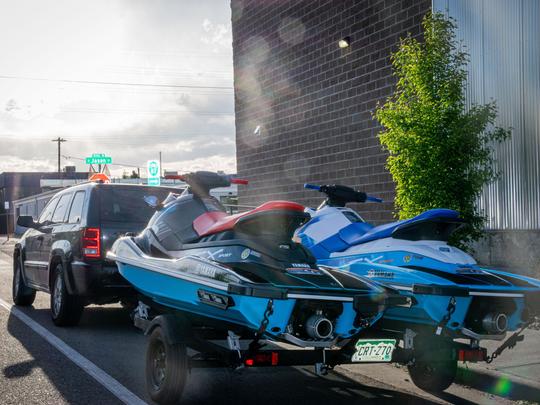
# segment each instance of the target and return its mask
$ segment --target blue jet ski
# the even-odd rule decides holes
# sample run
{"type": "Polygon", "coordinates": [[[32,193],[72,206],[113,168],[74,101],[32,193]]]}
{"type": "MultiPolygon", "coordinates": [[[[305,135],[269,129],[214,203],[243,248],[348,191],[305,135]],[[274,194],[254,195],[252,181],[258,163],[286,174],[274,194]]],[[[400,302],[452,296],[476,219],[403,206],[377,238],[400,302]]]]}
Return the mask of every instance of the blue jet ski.
{"type": "Polygon", "coordinates": [[[226,187],[237,180],[227,176],[209,172],[199,172],[182,176],[189,186],[180,194],[172,194],[161,203],[151,196],[145,197],[157,210],[144,231],[138,236],[127,236],[117,239],[107,257],[117,262],[120,274],[133,285],[151,309],[180,311],[195,325],[209,326],[226,333],[231,330],[240,335],[260,331],[261,324],[268,313],[264,336],[305,347],[330,347],[340,345],[377,321],[394,297],[403,302],[398,293],[359,276],[317,266],[315,259],[306,248],[291,240],[295,229],[310,218],[302,205],[284,201],[269,202],[248,212],[228,216],[223,205],[208,192],[213,188],[226,187]]]}
{"type": "MultiPolygon", "coordinates": [[[[366,223],[357,212],[345,206],[349,203],[380,202],[383,201],[345,186],[335,185],[318,186],[306,184],[305,188],[317,190],[326,194],[327,198],[316,210],[307,209],[312,218],[298,230],[296,236],[315,256],[319,265],[333,266],[354,274],[361,275],[395,289],[415,300],[411,308],[397,307],[388,309],[377,326],[403,332],[407,331],[425,346],[433,335],[448,339],[464,338],[470,340],[470,347],[477,347],[481,340],[503,340],[508,330],[520,332],[540,314],[540,281],[519,275],[484,268],[476,263],[472,257],[458,248],[448,245],[448,237],[463,224],[458,212],[447,209],[432,209],[410,219],[377,226],[366,223]]],[[[423,388],[421,380],[426,380],[430,373],[426,372],[416,378],[411,374],[415,383],[423,388]]],[[[487,355],[480,354],[478,360],[491,360],[487,355]]],[[[513,340],[523,338],[512,335],[513,340]]]]}

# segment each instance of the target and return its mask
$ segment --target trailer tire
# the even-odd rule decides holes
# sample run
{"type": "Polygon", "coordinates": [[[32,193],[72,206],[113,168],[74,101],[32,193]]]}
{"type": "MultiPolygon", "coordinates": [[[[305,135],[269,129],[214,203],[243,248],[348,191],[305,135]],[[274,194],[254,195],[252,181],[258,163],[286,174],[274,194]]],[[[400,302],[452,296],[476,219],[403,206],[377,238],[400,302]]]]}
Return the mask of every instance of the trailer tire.
{"type": "Polygon", "coordinates": [[[181,397],[184,389],[188,373],[188,362],[186,346],[182,343],[169,344],[163,333],[162,328],[160,326],[155,327],[150,335],[146,356],[146,378],[147,390],[150,397],[157,403],[166,405],[179,403],[181,397]]]}
{"type": "Polygon", "coordinates": [[[457,359],[455,359],[451,345],[442,342],[432,342],[423,347],[427,349],[422,352],[420,356],[417,356],[412,364],[407,366],[411,379],[415,385],[425,391],[433,393],[439,393],[447,389],[455,381],[457,370],[457,359]],[[436,352],[438,358],[434,359],[428,354],[436,352]]]}

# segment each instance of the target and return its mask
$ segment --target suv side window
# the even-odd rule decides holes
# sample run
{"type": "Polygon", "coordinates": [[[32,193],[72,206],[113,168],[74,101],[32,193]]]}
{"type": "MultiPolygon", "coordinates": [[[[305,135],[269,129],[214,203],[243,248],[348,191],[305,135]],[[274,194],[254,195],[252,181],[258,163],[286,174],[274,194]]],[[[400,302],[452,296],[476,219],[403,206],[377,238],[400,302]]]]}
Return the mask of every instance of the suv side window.
{"type": "Polygon", "coordinates": [[[57,223],[64,222],[64,221],[69,204],[70,200],[71,200],[72,194],[66,194],[62,196],[61,196],[56,208],[52,217],[52,221],[53,223],[57,223]]]}
{"type": "Polygon", "coordinates": [[[68,223],[78,223],[82,216],[82,212],[84,204],[85,196],[85,190],[76,192],[70,209],[68,223]]]}
{"type": "Polygon", "coordinates": [[[38,222],[41,226],[42,225],[51,220],[53,212],[58,202],[59,198],[55,197],[47,204],[40,216],[38,222]]]}

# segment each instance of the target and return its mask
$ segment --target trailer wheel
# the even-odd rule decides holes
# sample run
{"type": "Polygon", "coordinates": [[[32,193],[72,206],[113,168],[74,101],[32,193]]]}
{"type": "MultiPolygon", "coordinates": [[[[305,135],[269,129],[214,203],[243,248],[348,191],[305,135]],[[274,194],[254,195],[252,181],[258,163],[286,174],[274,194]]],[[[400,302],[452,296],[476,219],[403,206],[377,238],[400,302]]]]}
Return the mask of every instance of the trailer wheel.
{"type": "Polygon", "coordinates": [[[183,392],[187,377],[187,356],[185,344],[168,344],[162,332],[162,328],[158,326],[151,333],[148,345],[146,357],[146,381],[148,393],[152,400],[160,404],[176,404],[179,402],[183,392]]]}
{"type": "Polygon", "coordinates": [[[454,382],[457,371],[457,360],[454,355],[452,346],[447,342],[438,339],[430,342],[422,341],[426,344],[418,345],[424,349],[415,357],[414,363],[408,366],[408,370],[413,383],[418,387],[428,392],[437,393],[444,391],[454,382]]]}

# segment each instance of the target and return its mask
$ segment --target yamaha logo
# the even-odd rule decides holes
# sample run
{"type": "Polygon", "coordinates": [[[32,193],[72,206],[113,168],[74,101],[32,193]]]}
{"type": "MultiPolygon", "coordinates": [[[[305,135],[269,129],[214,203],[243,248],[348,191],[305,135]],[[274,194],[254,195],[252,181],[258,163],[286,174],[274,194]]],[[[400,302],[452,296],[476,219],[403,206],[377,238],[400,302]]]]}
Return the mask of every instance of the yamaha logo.
{"type": "Polygon", "coordinates": [[[242,260],[243,260],[247,259],[250,255],[251,254],[251,250],[249,249],[244,249],[241,254],[241,256],[240,256],[242,260]]]}

